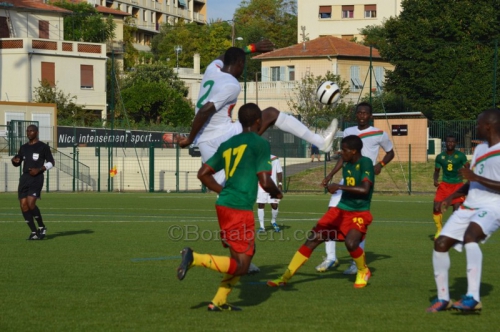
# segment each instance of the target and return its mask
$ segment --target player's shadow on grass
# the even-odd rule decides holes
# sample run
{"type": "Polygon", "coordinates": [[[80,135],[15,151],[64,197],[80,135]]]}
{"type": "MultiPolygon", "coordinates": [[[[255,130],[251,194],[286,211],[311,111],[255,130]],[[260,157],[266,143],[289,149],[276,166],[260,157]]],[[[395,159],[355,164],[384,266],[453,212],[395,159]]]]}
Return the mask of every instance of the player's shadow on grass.
{"type": "MultiPolygon", "coordinates": [[[[392,256],[384,254],[382,254],[374,252],[366,251],[365,254],[367,264],[370,268],[370,263],[375,261],[388,259],[392,258],[392,256]]],[[[370,269],[371,271],[371,268],[370,269]]]]}
{"type": "Polygon", "coordinates": [[[51,233],[47,234],[45,238],[46,239],[48,240],[53,239],[57,237],[64,236],[70,236],[86,234],[91,234],[95,232],[92,230],[87,229],[85,230],[80,230],[70,231],[51,233]]]}

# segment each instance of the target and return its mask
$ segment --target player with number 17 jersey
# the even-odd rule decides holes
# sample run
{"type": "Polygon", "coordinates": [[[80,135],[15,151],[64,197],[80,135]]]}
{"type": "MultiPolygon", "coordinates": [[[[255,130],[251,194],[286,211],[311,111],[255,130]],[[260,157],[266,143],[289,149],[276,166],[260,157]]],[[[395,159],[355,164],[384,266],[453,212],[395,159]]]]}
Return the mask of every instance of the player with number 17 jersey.
{"type": "Polygon", "coordinates": [[[246,132],[235,136],[220,145],[216,153],[205,163],[216,172],[224,168],[226,176],[226,183],[217,200],[216,204],[240,210],[248,210],[253,211],[253,206],[257,197],[258,179],[257,174],[261,172],[266,172],[271,173],[272,168],[270,158],[270,147],[268,142],[257,134],[253,132],[246,132]]]}
{"type": "Polygon", "coordinates": [[[218,59],[212,62],[207,68],[200,86],[200,90],[196,106],[195,115],[203,105],[209,102],[213,102],[217,112],[205,124],[196,137],[193,143],[195,144],[213,139],[225,134],[227,131],[227,126],[240,126],[239,132],[241,132],[241,125],[237,122],[233,123],[231,116],[232,111],[237,101],[238,96],[241,90],[241,87],[237,79],[232,75],[221,71],[224,63],[218,59]]]}

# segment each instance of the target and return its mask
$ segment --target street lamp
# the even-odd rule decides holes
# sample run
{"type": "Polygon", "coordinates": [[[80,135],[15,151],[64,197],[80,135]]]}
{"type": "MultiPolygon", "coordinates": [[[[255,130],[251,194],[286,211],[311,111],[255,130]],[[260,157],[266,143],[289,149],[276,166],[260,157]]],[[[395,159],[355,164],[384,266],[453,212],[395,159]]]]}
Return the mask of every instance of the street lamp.
{"type": "Polygon", "coordinates": [[[178,45],[174,47],[174,50],[176,54],[177,60],[176,67],[177,65],[177,75],[179,72],[179,53],[182,52],[182,46],[178,45]]]}

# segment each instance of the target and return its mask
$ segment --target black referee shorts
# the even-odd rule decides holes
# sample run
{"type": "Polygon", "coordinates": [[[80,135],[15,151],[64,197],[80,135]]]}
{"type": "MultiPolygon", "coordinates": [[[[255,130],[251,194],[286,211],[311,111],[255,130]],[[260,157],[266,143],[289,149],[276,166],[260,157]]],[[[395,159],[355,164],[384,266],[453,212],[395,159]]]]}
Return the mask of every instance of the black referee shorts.
{"type": "Polygon", "coordinates": [[[18,199],[27,198],[25,197],[32,196],[37,198],[41,198],[41,192],[43,187],[44,181],[44,175],[40,174],[34,177],[28,173],[24,173],[21,177],[19,182],[18,191],[18,199]]]}

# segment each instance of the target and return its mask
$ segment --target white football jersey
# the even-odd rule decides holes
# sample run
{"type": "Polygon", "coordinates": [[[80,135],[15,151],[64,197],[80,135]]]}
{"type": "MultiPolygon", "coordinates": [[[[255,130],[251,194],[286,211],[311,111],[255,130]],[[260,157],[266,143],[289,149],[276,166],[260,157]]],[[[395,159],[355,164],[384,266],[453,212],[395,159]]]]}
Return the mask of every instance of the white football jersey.
{"type": "Polygon", "coordinates": [[[202,106],[208,102],[214,103],[216,109],[216,113],[205,124],[196,137],[194,143],[204,142],[223,135],[228,127],[232,122],[232,111],[237,101],[238,96],[241,90],[240,84],[235,77],[230,74],[220,71],[223,66],[223,61],[216,59],[207,68],[203,77],[200,88],[198,99],[195,110],[195,115],[202,106]]]}
{"type": "MultiPolygon", "coordinates": [[[[278,184],[277,174],[283,172],[279,159],[277,156],[271,155],[271,159],[272,169],[271,178],[274,182],[277,186],[278,184]]],[[[259,191],[260,192],[265,192],[265,190],[260,186],[260,182],[258,187],[259,191]]]]}
{"type": "MultiPolygon", "coordinates": [[[[487,143],[480,143],[475,149],[471,164],[471,168],[475,174],[496,181],[500,181],[500,143],[499,143],[489,148],[487,143]]],[[[470,184],[469,191],[463,206],[467,208],[474,208],[493,207],[500,210],[500,192],[495,191],[484,186],[478,182],[472,181],[470,184]]]]}
{"type": "Polygon", "coordinates": [[[357,126],[353,126],[345,129],[343,133],[344,137],[352,135],[355,135],[361,138],[363,143],[363,147],[361,151],[362,156],[367,157],[371,159],[374,166],[377,162],[379,148],[382,148],[385,152],[389,152],[393,149],[393,145],[388,136],[385,132],[375,127],[371,126],[363,130],[359,130],[357,126]]]}

